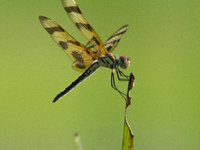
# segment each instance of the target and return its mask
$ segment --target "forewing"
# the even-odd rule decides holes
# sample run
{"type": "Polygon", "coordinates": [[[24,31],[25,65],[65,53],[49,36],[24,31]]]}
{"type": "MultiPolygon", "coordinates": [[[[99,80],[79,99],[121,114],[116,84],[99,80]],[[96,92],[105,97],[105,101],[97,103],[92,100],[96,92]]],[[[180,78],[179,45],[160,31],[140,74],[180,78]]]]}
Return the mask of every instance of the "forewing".
{"type": "Polygon", "coordinates": [[[125,32],[128,30],[129,27],[130,26],[126,25],[122,27],[116,32],[108,39],[106,41],[104,44],[107,51],[110,53],[113,51],[118,44],[125,32]]]}
{"type": "MultiPolygon", "coordinates": [[[[107,51],[107,52],[111,53],[115,48],[118,44],[124,34],[128,29],[128,27],[130,26],[126,25],[122,27],[109,38],[108,38],[104,44],[107,51]]],[[[85,46],[90,49],[92,50],[94,47],[95,46],[91,44],[93,43],[88,42],[85,46]]]]}
{"type": "Polygon", "coordinates": [[[92,50],[96,52],[99,57],[102,53],[104,56],[107,52],[104,45],[102,41],[98,35],[93,28],[89,25],[87,21],[83,15],[81,11],[74,0],[62,0],[62,3],[64,8],[68,15],[71,20],[75,25],[88,40],[93,46],[94,46],[92,50]]]}
{"type": "Polygon", "coordinates": [[[80,67],[80,66],[82,67],[78,69],[82,72],[84,71],[92,64],[94,60],[98,59],[98,56],[92,51],[77,41],[68,33],[54,21],[46,17],[40,16],[39,18],[41,22],[41,23],[45,29],[50,35],[53,39],[68,55],[72,60],[79,63],[79,66],[73,66],[74,69],[77,70],[75,67],[80,67]],[[81,63],[82,65],[80,65],[81,63]]]}

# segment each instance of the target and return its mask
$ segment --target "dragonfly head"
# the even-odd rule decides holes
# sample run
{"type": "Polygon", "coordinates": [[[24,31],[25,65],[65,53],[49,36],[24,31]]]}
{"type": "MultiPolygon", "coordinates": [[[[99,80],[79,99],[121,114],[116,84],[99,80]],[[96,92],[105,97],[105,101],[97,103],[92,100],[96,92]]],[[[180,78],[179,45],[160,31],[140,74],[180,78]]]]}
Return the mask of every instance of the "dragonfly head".
{"type": "Polygon", "coordinates": [[[130,58],[126,57],[128,56],[123,55],[119,57],[119,66],[123,69],[125,69],[129,67],[130,65],[130,58]]]}

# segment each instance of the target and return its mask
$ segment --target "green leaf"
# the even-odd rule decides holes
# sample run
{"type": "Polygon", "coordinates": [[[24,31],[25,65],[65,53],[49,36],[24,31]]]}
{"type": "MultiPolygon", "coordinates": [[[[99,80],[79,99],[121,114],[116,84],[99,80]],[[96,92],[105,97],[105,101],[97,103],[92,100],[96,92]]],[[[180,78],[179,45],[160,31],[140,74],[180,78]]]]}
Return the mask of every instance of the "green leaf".
{"type": "Polygon", "coordinates": [[[79,150],[83,150],[83,149],[80,137],[78,133],[77,132],[74,136],[76,145],[77,145],[77,149],[79,150]]]}
{"type": "Polygon", "coordinates": [[[123,150],[133,150],[134,140],[134,136],[131,131],[130,127],[126,121],[125,120],[124,129],[123,146],[123,150]]]}
{"type": "Polygon", "coordinates": [[[135,78],[133,74],[131,72],[128,86],[127,95],[127,97],[125,111],[124,127],[123,143],[123,149],[121,150],[133,150],[134,142],[134,136],[129,125],[127,121],[127,108],[131,103],[131,99],[129,95],[130,90],[131,90],[134,85],[135,78]]]}

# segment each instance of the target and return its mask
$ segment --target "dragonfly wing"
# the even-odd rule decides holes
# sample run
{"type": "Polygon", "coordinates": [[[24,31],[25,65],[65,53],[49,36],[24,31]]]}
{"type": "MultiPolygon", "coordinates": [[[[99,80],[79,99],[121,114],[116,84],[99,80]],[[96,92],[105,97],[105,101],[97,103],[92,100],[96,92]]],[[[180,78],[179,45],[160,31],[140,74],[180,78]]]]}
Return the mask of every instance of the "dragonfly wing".
{"type": "MultiPolygon", "coordinates": [[[[128,29],[128,27],[130,26],[126,25],[122,27],[117,31],[109,38],[108,38],[104,44],[107,51],[107,52],[111,53],[115,48],[118,44],[121,39],[121,38],[128,29]]],[[[94,47],[95,46],[91,44],[93,43],[88,42],[85,46],[90,49],[92,50],[94,47]]]]}
{"type": "Polygon", "coordinates": [[[122,27],[117,31],[109,38],[108,38],[104,44],[108,52],[111,53],[115,48],[118,44],[125,32],[128,30],[129,26],[127,25],[126,25],[122,27]]]}
{"type": "Polygon", "coordinates": [[[64,96],[72,90],[82,82],[95,72],[99,67],[99,65],[97,61],[95,62],[82,74],[73,82],[60,93],[54,98],[53,102],[57,102],[56,101],[64,96]]]}
{"type": "Polygon", "coordinates": [[[77,41],[67,32],[60,26],[57,23],[50,19],[46,17],[40,16],[39,18],[43,26],[50,35],[55,42],[63,49],[74,62],[78,62],[80,66],[76,65],[78,66],[73,65],[73,68],[78,71],[83,72],[92,64],[94,60],[98,59],[98,57],[94,52],[83,45],[77,41]],[[80,67],[81,65],[81,68],[78,67],[80,67]]]}
{"type": "Polygon", "coordinates": [[[90,49],[94,51],[94,47],[96,47],[90,42],[88,42],[85,46],[90,49]]]}
{"type": "Polygon", "coordinates": [[[68,15],[71,20],[75,25],[87,39],[92,45],[94,45],[93,49],[92,50],[96,52],[99,57],[102,53],[104,56],[107,52],[104,45],[102,41],[98,35],[95,31],[89,24],[83,15],[81,11],[74,0],[62,0],[62,3],[64,8],[68,15]]]}

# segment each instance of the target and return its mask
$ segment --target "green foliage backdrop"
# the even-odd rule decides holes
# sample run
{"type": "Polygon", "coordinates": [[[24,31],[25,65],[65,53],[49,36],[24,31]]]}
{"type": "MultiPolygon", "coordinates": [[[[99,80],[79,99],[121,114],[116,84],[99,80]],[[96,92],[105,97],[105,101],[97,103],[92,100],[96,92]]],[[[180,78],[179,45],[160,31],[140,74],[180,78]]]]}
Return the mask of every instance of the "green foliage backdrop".
{"type": "MultiPolygon", "coordinates": [[[[38,16],[43,15],[49,17],[57,22],[80,42],[86,43],[86,40],[70,21],[61,4],[61,0],[40,0],[28,1],[23,0],[19,1],[1,1],[0,18],[0,39],[1,43],[0,54],[0,75],[1,79],[0,88],[0,149],[16,150],[37,149],[66,149],[71,150],[76,149],[73,137],[76,132],[80,133],[84,149],[93,149],[97,150],[108,149],[120,150],[122,145],[124,109],[125,103],[118,93],[110,87],[110,70],[102,68],[63,98],[56,103],[52,103],[53,98],[80,74],[71,68],[72,62],[68,57],[53,41],[40,24],[38,16]]],[[[134,150],[197,150],[200,146],[200,130],[199,126],[200,120],[199,102],[200,96],[199,92],[200,82],[200,27],[200,4],[199,0],[170,0],[166,1],[156,0],[129,0],[125,1],[115,0],[89,0],[85,1],[75,0],[88,21],[104,41],[123,25],[127,24],[131,26],[113,53],[120,55],[128,55],[131,59],[131,66],[123,72],[128,75],[133,72],[136,77],[136,84],[131,92],[132,104],[128,110],[128,121],[134,134],[134,150]]],[[[122,91],[126,92],[128,83],[116,82],[122,91]]]]}

